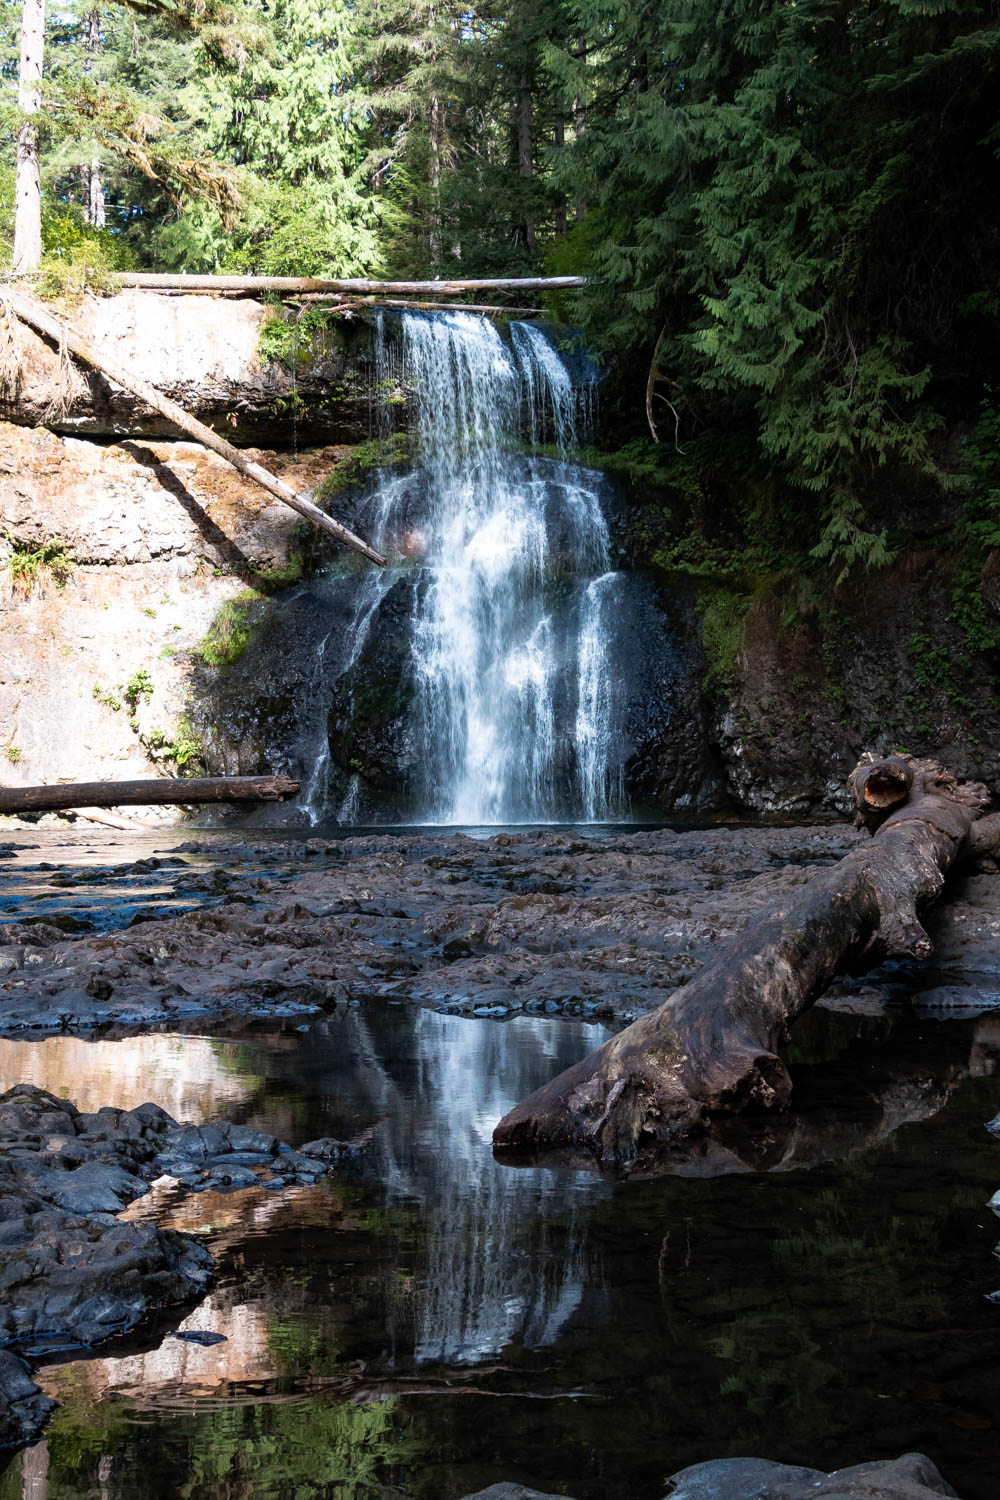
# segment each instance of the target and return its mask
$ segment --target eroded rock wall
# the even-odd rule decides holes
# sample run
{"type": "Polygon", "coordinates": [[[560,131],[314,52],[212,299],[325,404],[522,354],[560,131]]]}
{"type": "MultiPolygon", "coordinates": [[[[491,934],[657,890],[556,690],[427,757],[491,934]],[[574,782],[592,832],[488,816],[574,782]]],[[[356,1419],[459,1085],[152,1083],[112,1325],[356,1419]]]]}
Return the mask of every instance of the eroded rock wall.
{"type": "MultiPolygon", "coordinates": [[[[894,749],[938,757],[962,778],[981,779],[1000,795],[1000,700],[997,695],[997,661],[973,650],[954,615],[955,554],[941,548],[905,551],[891,567],[850,579],[821,614],[790,612],[786,598],[762,596],[748,608],[730,692],[716,698],[715,722],[727,793],[739,808],[756,815],[794,816],[848,810],[845,779],[864,748],[886,753],[894,749]]],[[[982,592],[987,609],[1000,618],[987,571],[982,592]]]]}
{"type": "MultiPolygon", "coordinates": [[[[179,296],[132,290],[105,299],[88,296],[60,312],[87,341],[238,445],[251,443],[280,448],[362,440],[369,434],[373,378],[369,373],[369,333],[363,318],[343,318],[294,344],[289,365],[261,353],[261,329],[276,311],[250,299],[179,296]]],[[[129,435],[179,437],[168,422],[95,371],[61,365],[58,351],[28,328],[18,330],[21,371],[17,384],[0,398],[0,417],[32,426],[44,423],[56,431],[102,437],[129,435]]]]}
{"type": "MultiPolygon", "coordinates": [[[[197,647],[223,603],[287,568],[297,515],[243,480],[220,459],[194,444],[143,439],[103,444],[10,424],[0,424],[0,775],[7,785],[145,775],[165,761],[187,707],[197,647]],[[138,679],[142,686],[129,702],[126,689],[138,679]]],[[[263,462],[305,492],[335,465],[345,450],[330,448],[294,459],[290,455],[260,454],[263,462]]]]}

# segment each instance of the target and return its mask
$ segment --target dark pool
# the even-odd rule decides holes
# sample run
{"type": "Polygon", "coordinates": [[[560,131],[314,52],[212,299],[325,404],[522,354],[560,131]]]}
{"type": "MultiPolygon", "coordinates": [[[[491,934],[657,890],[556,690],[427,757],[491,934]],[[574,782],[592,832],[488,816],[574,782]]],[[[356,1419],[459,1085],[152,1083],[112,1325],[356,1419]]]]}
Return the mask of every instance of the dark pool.
{"type": "Polygon", "coordinates": [[[498,1166],[489,1148],[492,1125],[513,1102],[607,1035],[602,1026],[554,1017],[520,1017],[498,1024],[381,1003],[348,1008],[308,1027],[208,1037],[156,1035],[115,1041],[0,1042],[0,1085],[26,1079],[72,1094],[82,1107],[156,1099],[177,1115],[250,1121],[296,1142],[327,1133],[364,1142],[358,1166],[316,1188],[175,1199],[163,1188],[133,1208],[205,1236],[221,1260],[217,1288],[180,1326],[223,1333],[228,1341],[205,1348],[158,1331],[89,1360],[42,1368],[38,1379],[63,1402],[42,1443],[15,1459],[0,1479],[0,1498],[260,1497],[457,1497],[504,1477],[586,1500],[659,1500],[671,1470],[710,1457],[750,1453],[824,1468],[916,1448],[929,1453],[966,1500],[996,1500],[1000,1458],[1000,1308],[987,1299],[1000,1284],[993,1248],[999,1226],[985,1205],[1000,1182],[1000,1145],[982,1127],[997,1112],[1000,1017],[933,1022],[906,1015],[813,1013],[793,1042],[799,1109],[784,1124],[749,1133],[742,1126],[658,1180],[609,1182],[580,1171],[498,1166]]]}

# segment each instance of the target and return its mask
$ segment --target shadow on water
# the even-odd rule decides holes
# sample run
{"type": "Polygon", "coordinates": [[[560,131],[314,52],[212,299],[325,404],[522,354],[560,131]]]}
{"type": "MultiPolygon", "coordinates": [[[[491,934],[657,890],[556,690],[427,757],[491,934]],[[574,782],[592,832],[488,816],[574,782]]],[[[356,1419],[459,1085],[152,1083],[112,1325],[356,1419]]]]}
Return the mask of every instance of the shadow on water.
{"type": "Polygon", "coordinates": [[[668,1472],[698,1459],[750,1452],[826,1468],[914,1448],[928,1452],[966,1500],[993,1498],[1000,1444],[999,1310],[986,1299],[1000,1278],[990,1257],[996,1227],[985,1205],[1000,1178],[1000,1157],[982,1122],[996,1112],[997,1017],[930,1023],[901,1012],[853,1015],[818,1009],[791,1041],[797,1109],[784,1120],[750,1128],[737,1122],[654,1180],[650,1162],[629,1182],[541,1164],[515,1170],[493,1160],[490,1131],[507,1107],[609,1034],[590,1022],[521,1016],[497,1026],[383,1003],[350,1007],[308,1027],[193,1040],[160,1035],[93,1044],[59,1037],[29,1044],[0,1042],[0,1083],[30,1077],[89,1106],[151,1097],[192,1118],[225,1114],[299,1142],[324,1134],[362,1142],[358,1163],[331,1182],[284,1193],[179,1196],[165,1183],[130,1210],[205,1236],[221,1260],[218,1285],[182,1326],[223,1333],[228,1341],[207,1348],[172,1338],[133,1340],[91,1359],[42,1368],[43,1386],[63,1402],[43,1443],[16,1459],[0,1481],[0,1500],[31,1496],[182,1497],[455,1497],[503,1477],[578,1497],[662,1497],[668,1472]]]}

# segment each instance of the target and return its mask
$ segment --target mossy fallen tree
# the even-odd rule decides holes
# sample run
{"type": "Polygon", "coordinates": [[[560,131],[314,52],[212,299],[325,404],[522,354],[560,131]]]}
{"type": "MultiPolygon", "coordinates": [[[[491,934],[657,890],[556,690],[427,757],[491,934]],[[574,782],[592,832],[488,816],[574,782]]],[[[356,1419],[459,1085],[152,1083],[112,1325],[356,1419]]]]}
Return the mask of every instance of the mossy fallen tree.
{"type": "Polygon", "coordinates": [[[981,783],[960,783],[938,763],[899,756],[881,760],[868,755],[848,778],[860,822],[874,837],[833,866],[817,873],[795,898],[753,920],[705,969],[658,1007],[540,1089],[506,1115],[494,1132],[494,1145],[507,1151],[585,1148],[605,1165],[622,1165],[647,1148],[666,1146],[708,1127],[715,1113],[784,1107],[791,1093],[791,1080],[778,1051],[793,1020],[819,997],[839,971],[863,972],[891,957],[927,958],[934,948],[918,914],[939,895],[949,872],[966,852],[981,856],[1000,846],[1000,816],[984,817],[991,796],[981,783]]]}

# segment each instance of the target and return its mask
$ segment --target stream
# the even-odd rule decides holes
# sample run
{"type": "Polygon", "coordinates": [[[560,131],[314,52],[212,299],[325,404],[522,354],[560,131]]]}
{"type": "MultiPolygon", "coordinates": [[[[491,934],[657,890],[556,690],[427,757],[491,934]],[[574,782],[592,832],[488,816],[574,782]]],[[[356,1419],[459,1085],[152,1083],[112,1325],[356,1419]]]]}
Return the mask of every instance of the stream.
{"type": "MultiPolygon", "coordinates": [[[[1000,1396],[995,1222],[986,1205],[1000,1180],[1000,1151],[982,1125],[996,1112],[1000,1022],[994,1010],[950,1020],[894,1006],[817,1007],[798,1024],[790,1049],[797,1099],[791,1116],[749,1132],[736,1121],[717,1143],[654,1181],[614,1181],[562,1166],[512,1168],[493,1161],[492,1125],[516,1101],[612,1032],[609,1024],[561,1015],[515,1015],[498,1023],[372,997],[282,1024],[258,1020],[132,1035],[0,1040],[0,1089],[25,1080],[70,1097],[83,1109],[154,1101],[186,1121],[237,1120],[296,1142],[327,1135],[360,1143],[359,1157],[314,1187],[184,1195],[165,1181],[127,1211],[201,1236],[220,1264],[215,1288],[198,1306],[167,1311],[162,1324],[63,1363],[42,1363],[35,1378],[62,1403],[41,1442],[13,1459],[0,1480],[0,1497],[344,1497],[455,1497],[504,1478],[580,1499],[660,1500],[668,1473],[705,1458],[754,1453],[825,1469],[916,1448],[929,1453],[965,1500],[996,1500],[1000,1396]],[[176,1329],[224,1335],[210,1347],[173,1337],[176,1329]]],[[[121,840],[80,838],[77,865],[39,871],[51,858],[12,871],[12,887],[61,874],[86,884],[48,891],[106,928],[122,894],[87,882],[121,840]]],[[[156,900],[159,870],[122,875],[144,915],[156,900]]]]}

